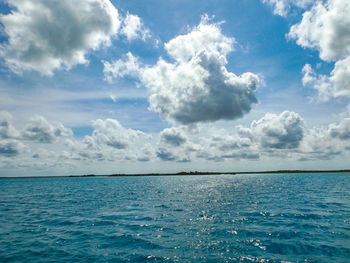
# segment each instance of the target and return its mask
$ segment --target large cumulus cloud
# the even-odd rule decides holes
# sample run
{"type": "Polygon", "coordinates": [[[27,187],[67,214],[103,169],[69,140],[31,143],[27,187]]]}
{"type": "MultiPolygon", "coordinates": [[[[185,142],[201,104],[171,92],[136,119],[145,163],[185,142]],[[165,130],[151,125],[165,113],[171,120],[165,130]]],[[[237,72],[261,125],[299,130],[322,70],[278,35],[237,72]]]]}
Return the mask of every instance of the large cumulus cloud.
{"type": "Polygon", "coordinates": [[[318,50],[321,59],[328,62],[335,62],[335,66],[329,76],[316,74],[313,70],[310,65],[306,65],[303,70],[304,74],[303,85],[310,85],[319,91],[321,98],[326,99],[342,96],[350,96],[350,6],[350,2],[341,0],[329,0],[325,2],[317,1],[310,10],[305,12],[300,23],[292,26],[288,35],[291,38],[296,40],[297,44],[305,48],[310,48],[318,50]]]}
{"type": "Polygon", "coordinates": [[[315,5],[308,11],[304,13],[301,22],[291,27],[289,37],[296,39],[297,43],[303,47],[308,48],[316,48],[320,54],[320,58],[326,61],[331,61],[348,55],[350,51],[350,16],[349,18],[350,4],[348,1],[340,0],[329,0],[324,3],[321,1],[317,1],[315,5]]]}
{"type": "Polygon", "coordinates": [[[151,91],[151,95],[149,99],[150,105],[150,109],[158,113],[162,116],[169,120],[173,120],[182,124],[188,124],[200,122],[210,122],[224,119],[228,120],[242,117],[245,113],[249,112],[253,104],[257,102],[254,93],[258,86],[259,78],[255,75],[251,73],[245,73],[238,77],[234,73],[228,72],[224,66],[226,62],[225,58],[217,56],[218,54],[203,51],[189,61],[177,64],[173,64],[160,60],[155,67],[146,69],[142,77],[143,82],[151,91]]]}
{"type": "Polygon", "coordinates": [[[90,0],[86,1],[72,0],[28,0],[24,1],[18,0],[6,0],[14,8],[11,13],[0,16],[0,21],[4,26],[5,33],[8,35],[8,43],[1,45],[0,54],[4,59],[7,65],[16,73],[20,73],[24,70],[35,70],[46,75],[51,75],[55,69],[63,68],[68,69],[77,64],[85,64],[88,62],[86,55],[88,51],[97,49],[104,45],[110,45],[111,37],[118,32],[120,25],[120,21],[117,10],[109,0],[90,0]]]}
{"type": "Polygon", "coordinates": [[[257,121],[253,121],[249,128],[245,128],[239,127],[238,130],[242,136],[246,136],[254,141],[258,141],[263,148],[274,149],[294,149],[299,147],[299,145],[303,138],[304,132],[304,120],[296,112],[285,111],[278,115],[270,113],[264,114],[266,115],[257,121]]]}
{"type": "Polygon", "coordinates": [[[129,54],[126,59],[118,60],[111,63],[105,63],[105,76],[109,80],[113,77],[121,77],[128,73],[134,76],[136,71],[141,82],[150,92],[150,109],[158,113],[169,121],[173,121],[183,124],[190,124],[202,122],[210,122],[220,120],[230,120],[238,118],[249,112],[253,104],[257,102],[254,92],[258,87],[260,79],[257,75],[248,72],[238,76],[226,69],[226,55],[233,50],[234,38],[229,38],[222,34],[219,23],[212,23],[207,16],[203,16],[199,25],[195,27],[187,34],[178,36],[166,43],[165,48],[169,55],[174,61],[168,62],[161,58],[154,66],[142,67],[135,63],[135,58],[129,54]]]}

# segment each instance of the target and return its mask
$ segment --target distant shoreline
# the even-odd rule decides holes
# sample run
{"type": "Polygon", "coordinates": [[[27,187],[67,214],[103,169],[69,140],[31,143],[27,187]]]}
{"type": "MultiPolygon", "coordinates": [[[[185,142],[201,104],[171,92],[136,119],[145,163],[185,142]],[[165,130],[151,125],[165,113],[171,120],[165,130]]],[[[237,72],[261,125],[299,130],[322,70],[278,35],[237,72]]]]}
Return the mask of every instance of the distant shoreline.
{"type": "Polygon", "coordinates": [[[251,174],[271,174],[294,173],[350,173],[350,169],[343,169],[339,170],[283,170],[261,171],[239,172],[208,172],[192,171],[188,172],[168,173],[144,173],[120,174],[98,175],[93,174],[79,175],[74,175],[52,176],[21,176],[7,177],[1,176],[0,179],[11,178],[64,178],[71,177],[69,178],[92,177],[134,177],[141,176],[139,177],[150,176],[188,176],[199,175],[197,176],[204,175],[220,175],[224,174],[228,175],[251,174]]]}

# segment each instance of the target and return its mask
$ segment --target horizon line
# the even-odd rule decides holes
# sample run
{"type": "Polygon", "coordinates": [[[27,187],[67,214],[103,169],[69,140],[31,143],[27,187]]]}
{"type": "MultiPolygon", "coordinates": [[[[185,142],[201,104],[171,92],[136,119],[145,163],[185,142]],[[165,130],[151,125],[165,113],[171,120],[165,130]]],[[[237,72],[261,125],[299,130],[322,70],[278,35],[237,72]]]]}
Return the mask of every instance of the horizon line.
{"type": "Polygon", "coordinates": [[[126,173],[106,174],[102,174],[98,175],[94,174],[70,175],[58,175],[50,176],[46,175],[42,176],[0,176],[0,179],[7,179],[12,178],[10,179],[33,178],[69,178],[92,177],[125,177],[148,176],[184,176],[199,175],[197,176],[204,175],[223,175],[252,174],[270,174],[293,173],[350,173],[350,169],[333,169],[329,170],[275,170],[253,171],[227,172],[214,172],[192,171],[188,171],[190,172],[183,171],[175,173],[126,173]]]}

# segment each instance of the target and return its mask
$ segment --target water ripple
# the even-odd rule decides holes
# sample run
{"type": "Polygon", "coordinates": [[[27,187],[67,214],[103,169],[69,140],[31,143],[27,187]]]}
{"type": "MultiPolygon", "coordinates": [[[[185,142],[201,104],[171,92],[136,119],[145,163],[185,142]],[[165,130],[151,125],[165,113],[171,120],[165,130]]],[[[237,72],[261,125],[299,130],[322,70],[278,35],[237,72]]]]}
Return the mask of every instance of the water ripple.
{"type": "Polygon", "coordinates": [[[350,252],[350,174],[282,174],[278,175],[236,175],[172,177],[82,178],[0,179],[0,262],[349,262],[350,252]]]}

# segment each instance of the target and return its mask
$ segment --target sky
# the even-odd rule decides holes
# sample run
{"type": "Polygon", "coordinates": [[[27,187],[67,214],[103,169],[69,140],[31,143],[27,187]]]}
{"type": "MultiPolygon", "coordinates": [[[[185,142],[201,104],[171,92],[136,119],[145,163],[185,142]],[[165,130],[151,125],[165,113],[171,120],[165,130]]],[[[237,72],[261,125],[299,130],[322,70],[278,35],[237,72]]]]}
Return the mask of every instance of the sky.
{"type": "Polygon", "coordinates": [[[82,0],[2,0],[0,4],[0,176],[11,176],[132,173],[196,171],[246,171],[292,169],[349,169],[350,144],[350,0],[272,0],[172,1],[150,0],[146,1],[82,0]]]}

